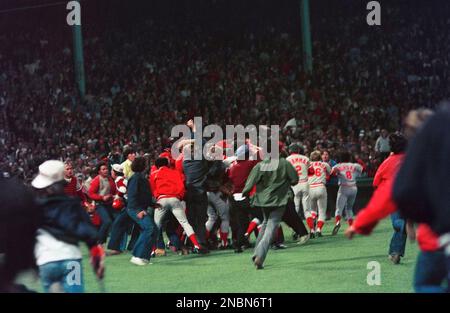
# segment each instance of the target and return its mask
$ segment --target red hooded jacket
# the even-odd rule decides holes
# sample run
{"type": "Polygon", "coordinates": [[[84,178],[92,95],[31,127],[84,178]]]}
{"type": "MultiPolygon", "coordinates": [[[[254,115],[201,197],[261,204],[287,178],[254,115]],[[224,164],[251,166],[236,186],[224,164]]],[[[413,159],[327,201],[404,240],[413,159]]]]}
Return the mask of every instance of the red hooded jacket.
{"type": "Polygon", "coordinates": [[[158,170],[152,172],[150,179],[150,183],[151,187],[154,197],[158,200],[162,198],[170,198],[175,197],[179,199],[183,199],[185,193],[185,189],[184,185],[183,178],[179,171],[169,168],[165,166],[161,166],[158,170]]]}

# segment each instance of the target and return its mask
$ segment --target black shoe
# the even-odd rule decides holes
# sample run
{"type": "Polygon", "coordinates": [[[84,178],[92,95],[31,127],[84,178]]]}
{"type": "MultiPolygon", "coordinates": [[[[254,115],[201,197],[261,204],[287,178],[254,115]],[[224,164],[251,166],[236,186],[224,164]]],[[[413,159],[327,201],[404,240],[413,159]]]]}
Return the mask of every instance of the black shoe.
{"type": "Polygon", "coordinates": [[[203,247],[197,248],[198,247],[194,247],[193,252],[195,254],[203,254],[201,255],[208,254],[209,252],[209,250],[203,247]]]}
{"type": "Polygon", "coordinates": [[[316,233],[310,232],[310,239],[314,239],[316,237],[315,234],[316,233]]]}
{"type": "Polygon", "coordinates": [[[337,234],[341,226],[341,224],[339,223],[335,225],[333,229],[332,234],[333,236],[337,234]]]}
{"type": "Polygon", "coordinates": [[[316,232],[316,236],[318,237],[322,237],[323,236],[321,232],[316,232]]]}
{"type": "Polygon", "coordinates": [[[294,241],[298,240],[299,236],[297,233],[294,233],[292,236],[292,237],[294,241]]]}
{"type": "Polygon", "coordinates": [[[251,245],[249,238],[244,238],[244,239],[241,246],[245,247],[245,249],[251,248],[252,247],[252,243],[251,245]]]}
{"type": "Polygon", "coordinates": [[[276,244],[272,245],[272,249],[277,250],[282,249],[286,249],[287,247],[286,245],[279,243],[281,244],[276,244]]]}

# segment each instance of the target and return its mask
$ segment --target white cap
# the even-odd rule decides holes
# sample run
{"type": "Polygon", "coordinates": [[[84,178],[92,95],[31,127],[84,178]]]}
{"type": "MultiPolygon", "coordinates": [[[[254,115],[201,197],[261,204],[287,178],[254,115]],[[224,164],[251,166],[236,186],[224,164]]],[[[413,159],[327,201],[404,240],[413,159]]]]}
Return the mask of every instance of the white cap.
{"type": "Polygon", "coordinates": [[[45,188],[51,185],[64,179],[64,163],[60,161],[56,160],[50,160],[46,161],[39,166],[39,173],[34,179],[31,184],[34,188],[41,189],[45,188]]]}
{"type": "Polygon", "coordinates": [[[114,164],[113,163],[112,168],[115,172],[123,173],[124,170],[122,165],[118,164],[114,164]]]}

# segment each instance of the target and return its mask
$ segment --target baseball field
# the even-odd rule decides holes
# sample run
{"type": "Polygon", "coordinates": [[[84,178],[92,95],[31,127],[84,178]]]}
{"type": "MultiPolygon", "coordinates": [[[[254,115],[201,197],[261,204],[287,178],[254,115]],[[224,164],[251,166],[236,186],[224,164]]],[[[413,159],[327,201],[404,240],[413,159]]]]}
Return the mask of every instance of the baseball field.
{"type": "MultiPolygon", "coordinates": [[[[277,293],[292,292],[362,292],[366,293],[393,292],[412,292],[412,280],[418,248],[415,243],[407,243],[406,254],[399,265],[394,265],[387,259],[387,250],[392,231],[390,220],[386,219],[378,226],[370,237],[357,236],[352,240],[345,239],[343,233],[345,225],[337,236],[331,236],[332,222],[328,221],[324,229],[324,237],[312,239],[303,246],[298,246],[291,238],[291,231],[285,226],[285,233],[287,249],[269,251],[264,270],[256,270],[251,262],[251,250],[247,250],[240,254],[235,254],[233,250],[215,251],[206,256],[192,255],[181,256],[168,251],[166,256],[153,258],[151,266],[137,267],[129,262],[130,254],[108,257],[106,263],[105,292],[120,292],[183,293],[187,292],[226,293],[239,292],[250,293],[273,292],[277,293]],[[379,263],[379,282],[375,278],[377,266],[368,268],[368,262],[375,261],[379,263]]],[[[100,292],[101,289],[93,274],[87,258],[87,250],[84,249],[86,257],[83,264],[86,292],[100,292]]],[[[42,291],[38,278],[28,273],[19,279],[29,287],[42,291]]]]}

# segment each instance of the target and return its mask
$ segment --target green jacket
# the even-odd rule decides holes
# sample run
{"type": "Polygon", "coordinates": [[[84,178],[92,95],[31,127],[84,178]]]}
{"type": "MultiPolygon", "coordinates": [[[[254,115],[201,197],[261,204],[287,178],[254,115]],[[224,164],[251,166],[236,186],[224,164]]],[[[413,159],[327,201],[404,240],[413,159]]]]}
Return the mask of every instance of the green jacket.
{"type": "Polygon", "coordinates": [[[271,160],[265,160],[257,164],[250,173],[242,193],[247,196],[255,184],[256,186],[256,193],[252,200],[252,205],[256,207],[276,207],[285,206],[289,199],[293,197],[291,186],[297,184],[299,180],[297,172],[291,164],[284,158],[280,158],[278,166],[274,170],[266,171],[261,170],[261,168],[269,165],[271,160]]]}

